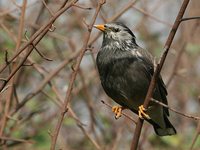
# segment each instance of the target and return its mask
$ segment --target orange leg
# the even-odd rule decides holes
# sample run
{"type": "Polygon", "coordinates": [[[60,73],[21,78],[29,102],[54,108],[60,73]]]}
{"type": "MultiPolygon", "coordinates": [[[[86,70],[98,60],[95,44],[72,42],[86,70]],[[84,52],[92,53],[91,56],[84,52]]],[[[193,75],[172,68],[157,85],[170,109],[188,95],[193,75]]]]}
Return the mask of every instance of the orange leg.
{"type": "Polygon", "coordinates": [[[115,118],[117,119],[121,117],[122,113],[123,108],[124,109],[126,109],[120,106],[114,106],[113,105],[112,110],[115,114],[115,118]]]}
{"type": "Polygon", "coordinates": [[[141,106],[139,106],[138,110],[139,108],[138,113],[140,119],[151,119],[148,114],[145,113],[146,110],[142,104],[141,106]]]}

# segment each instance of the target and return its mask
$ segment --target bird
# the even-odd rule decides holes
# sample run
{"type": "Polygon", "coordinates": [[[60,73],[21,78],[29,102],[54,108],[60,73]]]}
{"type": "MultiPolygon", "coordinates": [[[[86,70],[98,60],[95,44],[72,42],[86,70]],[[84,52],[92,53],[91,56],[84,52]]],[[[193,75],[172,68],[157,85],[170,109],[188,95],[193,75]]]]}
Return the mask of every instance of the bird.
{"type": "MultiPolygon", "coordinates": [[[[147,109],[145,109],[143,105],[150,83],[152,77],[154,72],[154,60],[152,55],[146,50],[140,47],[136,42],[136,37],[130,29],[126,25],[121,22],[112,22],[114,23],[99,24],[93,26],[103,32],[103,40],[102,45],[97,55],[96,60],[97,69],[100,77],[101,84],[106,94],[117,103],[120,105],[118,106],[113,106],[112,110],[115,114],[115,118],[117,119],[121,116],[123,109],[128,109],[137,114],[140,118],[145,120],[150,123],[153,127],[155,132],[158,136],[163,136],[172,135],[176,134],[176,130],[171,123],[168,118],[169,114],[168,108],[162,106],[157,103],[151,101],[147,109]]],[[[157,100],[167,105],[168,105],[167,98],[167,92],[166,87],[162,79],[161,75],[159,75],[152,98],[157,100]]]]}

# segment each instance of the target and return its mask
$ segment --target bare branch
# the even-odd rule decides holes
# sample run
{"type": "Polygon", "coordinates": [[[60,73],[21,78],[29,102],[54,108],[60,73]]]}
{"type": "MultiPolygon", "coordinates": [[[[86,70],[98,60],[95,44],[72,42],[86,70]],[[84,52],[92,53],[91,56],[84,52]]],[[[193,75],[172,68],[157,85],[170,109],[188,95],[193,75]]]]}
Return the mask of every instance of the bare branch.
{"type": "Polygon", "coordinates": [[[51,150],[54,150],[55,148],[56,143],[59,132],[64,118],[65,112],[66,109],[70,100],[71,93],[73,88],[73,86],[78,70],[83,57],[87,48],[90,36],[92,29],[93,26],[99,12],[101,8],[101,7],[105,2],[105,0],[99,0],[99,2],[95,13],[88,29],[88,32],[85,38],[85,42],[80,53],[79,57],[78,57],[76,65],[74,69],[75,69],[71,76],[71,77],[68,89],[66,93],[66,97],[64,101],[63,109],[62,110],[58,121],[55,129],[54,132],[51,145],[51,150]]]}
{"type": "MultiPolygon", "coordinates": [[[[136,124],[138,123],[131,117],[127,114],[122,112],[122,116],[123,115],[130,120],[136,124]]],[[[101,102],[112,109],[112,106],[109,104],[102,100],[101,101],[101,102]]]]}
{"type": "Polygon", "coordinates": [[[14,141],[21,142],[25,143],[34,144],[34,141],[27,140],[15,138],[8,137],[2,136],[0,138],[1,140],[10,141],[14,141]]]}
{"type": "Polygon", "coordinates": [[[197,17],[193,17],[183,18],[180,20],[181,22],[185,21],[196,20],[200,19],[200,17],[198,15],[197,17]]]}
{"type": "Polygon", "coordinates": [[[200,117],[192,116],[193,115],[188,115],[179,111],[178,111],[175,109],[174,109],[167,105],[159,101],[152,98],[151,97],[151,101],[156,103],[166,108],[167,108],[172,111],[178,114],[188,118],[196,120],[200,120],[200,117]]]}
{"type": "MultiPolygon", "coordinates": [[[[50,19],[48,23],[42,26],[31,38],[23,47],[16,51],[18,52],[9,60],[8,59],[8,63],[10,63],[17,57],[27,48],[28,48],[28,50],[26,54],[22,60],[19,64],[11,73],[7,79],[7,81],[3,83],[0,87],[0,92],[4,88],[7,83],[15,74],[21,67],[24,63],[31,53],[34,47],[29,45],[35,44],[36,46],[39,42],[46,34],[49,30],[49,29],[52,25],[55,20],[63,13],[75,3],[78,1],[76,0],[71,1],[68,5],[67,5],[59,10],[55,15],[55,16],[50,19]],[[37,38],[38,38],[35,42],[35,43],[32,42],[37,38]]],[[[4,65],[3,66],[0,70],[0,74],[8,65],[8,64],[4,65]]]]}
{"type": "MultiPolygon", "coordinates": [[[[177,30],[181,22],[180,20],[181,20],[187,7],[190,0],[184,0],[177,16],[173,26],[171,30],[167,40],[164,47],[164,53],[163,53],[158,65],[157,66],[150,83],[149,87],[144,103],[144,107],[147,108],[153,93],[156,83],[157,80],[161,70],[164,63],[169,50],[172,43],[177,30]]],[[[140,135],[143,123],[144,120],[143,120],[139,118],[138,120],[134,134],[134,135],[131,146],[131,150],[136,150],[138,145],[140,135]]]]}

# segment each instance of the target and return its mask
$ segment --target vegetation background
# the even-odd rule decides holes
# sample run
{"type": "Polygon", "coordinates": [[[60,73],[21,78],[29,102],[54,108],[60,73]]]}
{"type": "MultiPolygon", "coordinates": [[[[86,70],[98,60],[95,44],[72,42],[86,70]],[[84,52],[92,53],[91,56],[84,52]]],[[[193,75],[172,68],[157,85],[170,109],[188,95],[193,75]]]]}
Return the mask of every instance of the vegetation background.
{"type": "MultiPolygon", "coordinates": [[[[131,142],[135,127],[135,123],[128,118],[123,116],[116,121],[110,107],[102,103],[101,100],[112,106],[116,104],[110,99],[106,95],[101,87],[95,63],[96,55],[101,45],[102,39],[101,33],[94,28],[90,34],[90,26],[94,20],[96,24],[102,24],[108,22],[120,21],[125,23],[135,34],[138,42],[140,46],[148,50],[158,59],[163,51],[163,46],[179,10],[183,0],[112,0],[108,0],[100,7],[100,11],[95,14],[100,2],[93,0],[75,1],[55,0],[0,0],[0,80],[1,89],[0,98],[0,149],[5,150],[45,150],[49,149],[55,137],[56,127],[61,116],[65,115],[56,143],[56,149],[69,150],[92,150],[96,149],[115,150],[130,149],[131,142]],[[45,35],[35,38],[21,53],[20,50],[38,31],[42,35],[47,28],[45,35]],[[55,17],[58,11],[65,1],[69,7],[61,16],[55,17]],[[50,24],[40,32],[41,27],[48,23],[53,18],[57,19],[52,25],[50,24]],[[63,107],[66,100],[69,102],[65,113],[63,107]],[[80,53],[81,49],[84,53],[82,61],[80,53]],[[16,68],[17,72],[10,76],[16,68]],[[73,87],[72,91],[69,90],[72,83],[73,87]],[[9,60],[15,56],[17,57],[11,61],[9,60]],[[81,65],[77,66],[80,59],[81,65]],[[6,66],[4,70],[1,69],[6,66]]],[[[195,116],[199,116],[200,102],[200,28],[200,24],[199,20],[191,20],[182,22],[179,28],[169,54],[162,70],[162,75],[168,90],[168,98],[169,106],[181,112],[195,116]]],[[[151,126],[146,121],[143,127],[138,149],[161,150],[171,150],[200,149],[200,125],[197,120],[180,115],[170,111],[171,116],[170,119],[177,130],[178,134],[174,136],[160,138],[156,136],[151,126]]],[[[200,16],[200,0],[191,0],[184,17],[200,16]]],[[[125,109],[126,114],[136,120],[138,116],[125,109]]]]}

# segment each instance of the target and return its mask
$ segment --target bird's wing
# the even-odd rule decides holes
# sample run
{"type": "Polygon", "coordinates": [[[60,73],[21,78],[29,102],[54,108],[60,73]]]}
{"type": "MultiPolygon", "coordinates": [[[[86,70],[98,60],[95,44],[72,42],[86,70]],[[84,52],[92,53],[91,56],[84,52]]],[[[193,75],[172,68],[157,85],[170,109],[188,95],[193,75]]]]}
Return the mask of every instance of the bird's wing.
{"type": "MultiPolygon", "coordinates": [[[[152,56],[148,51],[141,48],[138,48],[137,50],[139,53],[138,58],[142,60],[143,64],[143,66],[145,73],[149,80],[149,82],[150,82],[154,72],[154,67],[153,58],[152,56]]],[[[168,93],[167,92],[166,87],[162,79],[161,75],[159,75],[157,82],[157,83],[156,87],[159,93],[160,93],[160,98],[162,98],[157,100],[159,100],[165,104],[168,105],[167,98],[168,97],[166,97],[168,93]]],[[[164,108],[164,110],[169,117],[169,112],[167,108],[164,108]]]]}

